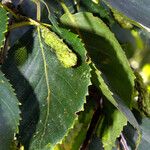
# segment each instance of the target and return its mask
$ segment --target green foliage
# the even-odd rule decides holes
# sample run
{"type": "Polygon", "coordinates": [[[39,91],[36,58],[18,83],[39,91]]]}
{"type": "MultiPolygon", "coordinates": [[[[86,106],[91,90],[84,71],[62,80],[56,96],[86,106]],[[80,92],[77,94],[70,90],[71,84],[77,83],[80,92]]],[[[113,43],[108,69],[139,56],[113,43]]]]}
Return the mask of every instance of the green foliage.
{"type": "Polygon", "coordinates": [[[80,36],[82,37],[89,54],[92,60],[98,67],[102,72],[106,79],[109,86],[113,93],[117,94],[121,99],[129,105],[131,101],[133,92],[134,82],[135,77],[130,67],[126,57],[121,47],[111,31],[109,29],[99,18],[95,17],[90,13],[79,13],[73,16],[75,20],[76,23],[71,22],[71,20],[69,20],[69,16],[65,15],[61,18],[62,23],[70,27],[74,27],[80,32],[80,36]],[[91,38],[86,38],[86,37],[90,37],[91,38]],[[123,89],[126,87],[126,90],[123,89]],[[128,94],[125,93],[127,92],[128,94]]]}
{"type": "Polygon", "coordinates": [[[15,134],[18,133],[18,128],[20,116],[19,117],[20,113],[19,108],[19,103],[13,89],[12,88],[10,84],[7,80],[2,73],[1,71],[0,74],[0,137],[1,135],[0,142],[0,150],[10,150],[11,146],[12,144],[13,146],[13,139],[15,138],[15,134]]]}
{"type": "Polygon", "coordinates": [[[85,106],[84,111],[80,112],[80,114],[78,120],[76,120],[74,127],[70,131],[66,138],[63,140],[62,144],[57,145],[55,148],[55,150],[67,150],[69,149],[74,150],[78,150],[81,146],[84,141],[85,137],[86,139],[86,134],[89,128],[92,118],[93,114],[94,114],[94,110],[93,109],[95,108],[94,103],[95,105],[94,99],[91,97],[89,97],[87,101],[87,104],[85,106]]]}
{"type": "MultiPolygon", "coordinates": [[[[85,61],[85,51],[84,47],[80,46],[80,49],[76,49],[77,54],[84,59],[82,63],[79,67],[75,68],[70,68],[66,69],[61,65],[57,59],[56,55],[52,52],[50,47],[45,44],[41,37],[40,31],[32,36],[23,36],[22,42],[12,48],[12,51],[14,51],[14,56],[8,57],[8,63],[4,64],[4,69],[7,74],[16,68],[17,69],[14,75],[10,77],[14,82],[17,75],[17,70],[22,74],[29,83],[31,85],[32,91],[27,92],[28,90],[28,85],[18,85],[16,88],[18,95],[23,99],[22,103],[24,103],[22,107],[23,118],[26,119],[21,123],[20,132],[20,137],[21,143],[25,144],[25,147],[28,143],[28,132],[30,132],[31,128],[26,128],[28,122],[38,121],[30,114],[38,114],[40,112],[38,120],[39,120],[36,126],[36,131],[33,135],[33,137],[30,142],[31,149],[36,149],[51,148],[64,137],[69,129],[74,125],[74,121],[77,117],[75,113],[82,110],[85,102],[85,97],[88,93],[88,86],[90,83],[90,69],[88,65],[85,61]],[[18,69],[15,63],[16,61],[15,56],[15,51],[17,46],[19,50],[20,49],[25,48],[26,50],[31,52],[28,57],[25,63],[18,65],[18,69]],[[13,64],[9,67],[7,65],[9,64],[13,64]],[[24,92],[20,93],[23,88],[24,92]],[[32,101],[32,105],[28,102],[32,101]],[[33,46],[32,50],[30,46],[33,46]],[[35,94],[36,98],[33,98],[35,94]],[[23,97],[24,93],[26,95],[23,97]],[[34,38],[34,41],[31,40],[34,38]],[[28,48],[26,47],[30,45],[28,48]],[[27,88],[24,87],[27,86],[27,88]]],[[[63,30],[64,33],[68,35],[68,38],[66,35],[66,40],[70,42],[71,39],[74,39],[75,45],[81,43],[77,36],[73,34],[68,32],[67,30],[63,30]]],[[[17,83],[22,81],[20,80],[19,82],[19,74],[17,83]]]]}
{"type": "Polygon", "coordinates": [[[127,106],[123,103],[126,103],[129,107],[133,97],[134,81],[135,77],[128,63],[125,55],[119,44],[112,33],[111,32],[101,20],[97,18],[92,16],[92,14],[88,13],[79,13],[74,16],[74,19],[77,21],[74,25],[65,14],[61,19],[61,20],[65,25],[70,27],[74,27],[80,32],[80,36],[82,37],[89,54],[92,60],[100,71],[102,72],[102,73],[101,77],[98,72],[95,73],[99,76],[97,77],[93,77],[95,81],[95,85],[96,84],[98,83],[98,87],[101,86],[102,93],[107,97],[109,101],[122,111],[127,117],[131,124],[136,128],[138,128],[137,124],[132,114],[128,109],[129,108],[123,109],[123,108],[127,106]],[[109,88],[108,90],[107,86],[108,84],[109,88]],[[91,39],[87,38],[86,37],[91,37],[89,38],[91,39]],[[101,27],[100,29],[97,27],[101,27]],[[102,78],[104,78],[104,82],[102,78]],[[96,80],[98,79],[99,81],[96,80]],[[125,93],[127,92],[128,94],[125,93]]]}
{"type": "Polygon", "coordinates": [[[142,60],[144,56],[150,57],[148,42],[150,37],[149,33],[137,27],[142,27],[139,23],[129,19],[130,15],[125,16],[119,11],[115,9],[116,2],[92,0],[81,1],[73,0],[49,1],[32,0],[32,5],[27,6],[32,8],[37,7],[35,14],[28,14],[23,0],[19,7],[9,4],[4,5],[0,1],[0,45],[1,51],[0,92],[0,150],[71,150],[88,149],[93,150],[102,149],[106,150],[119,149],[136,149],[143,150],[145,142],[149,146],[148,139],[150,135],[148,126],[150,114],[150,102],[149,104],[150,86],[149,77],[150,73],[146,66],[150,66],[146,59],[142,60]],[[132,42],[128,39],[124,41],[124,35],[130,35],[132,42]],[[124,45],[131,45],[133,54],[128,57],[126,55],[130,54],[131,49],[124,45]],[[19,35],[15,43],[9,42],[17,35],[19,35]],[[25,26],[32,26],[32,28],[22,28],[25,26]],[[4,47],[5,38],[7,42],[4,47]],[[14,33],[11,31],[17,28],[14,33]],[[29,19],[29,15],[34,17],[29,19]]]}
{"type": "Polygon", "coordinates": [[[7,12],[0,4],[0,48],[2,48],[4,43],[5,37],[5,33],[7,32],[8,20],[7,12]]]}
{"type": "Polygon", "coordinates": [[[112,107],[108,105],[108,109],[109,108],[107,113],[106,114],[104,121],[101,127],[103,130],[102,132],[101,130],[102,137],[102,141],[104,149],[109,150],[111,150],[115,145],[116,138],[118,138],[119,137],[121,132],[123,131],[123,128],[126,124],[127,126],[127,120],[125,116],[120,112],[116,109],[115,109],[112,107]]]}

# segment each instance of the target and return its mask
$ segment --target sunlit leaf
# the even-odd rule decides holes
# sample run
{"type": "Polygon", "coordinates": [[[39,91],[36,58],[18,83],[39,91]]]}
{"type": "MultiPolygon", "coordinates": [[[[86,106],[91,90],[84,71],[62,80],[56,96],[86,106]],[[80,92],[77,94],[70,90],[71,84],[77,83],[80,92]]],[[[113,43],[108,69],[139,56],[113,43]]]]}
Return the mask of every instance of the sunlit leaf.
{"type": "MultiPolygon", "coordinates": [[[[132,100],[134,84],[134,81],[135,77],[130,67],[127,59],[121,47],[115,38],[113,34],[108,28],[101,20],[96,17],[95,17],[90,13],[78,13],[73,16],[76,22],[76,23],[71,22],[68,17],[67,15],[62,16],[61,20],[63,24],[78,31],[83,40],[88,51],[88,53],[92,60],[96,65],[101,72],[101,76],[109,89],[113,94],[114,99],[107,99],[117,107],[118,104],[124,113],[127,114],[125,106],[122,105],[122,102],[127,104],[128,106],[132,100]]],[[[128,119],[132,122],[134,120],[132,119],[128,119]]],[[[132,124],[136,125],[136,121],[132,124]]],[[[110,95],[112,95],[111,92],[110,95]]]]}
{"type": "Polygon", "coordinates": [[[23,116],[20,128],[19,140],[26,148],[30,147],[31,150],[40,150],[44,148],[47,149],[53,148],[57,143],[62,141],[63,138],[67,133],[70,128],[73,127],[76,117],[77,119],[76,112],[83,110],[83,106],[85,102],[85,98],[88,93],[88,86],[90,83],[90,69],[89,65],[85,61],[85,49],[79,38],[74,34],[66,30],[61,31],[66,35],[65,39],[69,44],[73,42],[71,45],[73,49],[82,60],[78,66],[74,68],[64,68],[59,61],[50,46],[46,45],[39,32],[32,35],[32,32],[28,33],[21,41],[12,48],[13,54],[8,57],[8,59],[3,67],[6,74],[13,84],[22,103],[22,112],[23,116]],[[16,63],[15,50],[18,54],[19,48],[21,54],[22,48],[28,53],[27,58],[25,62],[20,64],[16,63]],[[75,48],[74,45],[78,45],[78,49],[75,48]]]}

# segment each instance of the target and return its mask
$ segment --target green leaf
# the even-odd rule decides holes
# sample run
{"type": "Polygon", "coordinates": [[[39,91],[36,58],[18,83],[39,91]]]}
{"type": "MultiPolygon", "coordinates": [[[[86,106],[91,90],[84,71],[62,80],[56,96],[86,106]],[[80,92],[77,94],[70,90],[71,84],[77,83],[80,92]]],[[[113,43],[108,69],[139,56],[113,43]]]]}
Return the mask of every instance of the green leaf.
{"type": "Polygon", "coordinates": [[[63,140],[62,144],[57,145],[55,148],[55,150],[79,150],[81,146],[86,138],[87,132],[89,128],[95,109],[94,111],[94,99],[89,96],[88,100],[87,98],[87,103],[85,104],[84,111],[80,112],[78,117],[78,119],[75,123],[74,127],[70,131],[66,138],[63,140]]]}
{"type": "MultiPolygon", "coordinates": [[[[92,66],[93,71],[92,74],[92,82],[101,90],[104,95],[113,105],[119,109],[115,115],[118,115],[118,118],[122,118],[122,122],[120,125],[118,132],[114,135],[113,143],[119,135],[119,131],[121,133],[123,126],[127,125],[127,120],[137,129],[140,134],[140,130],[138,124],[135,118],[129,108],[132,102],[135,76],[134,75],[126,57],[121,47],[111,31],[109,29],[101,20],[94,16],[90,13],[78,13],[72,16],[76,21],[72,22],[66,14],[61,17],[61,22],[66,26],[70,28],[75,28],[75,31],[78,30],[79,34],[82,38],[88,51],[89,56],[90,56],[92,61],[95,65],[94,67],[92,66]],[[126,120],[125,118],[123,115],[126,115],[126,120]]],[[[119,119],[114,121],[114,130],[117,129],[117,124],[119,119]]],[[[112,135],[111,130],[108,130],[108,135],[112,135]]],[[[109,138],[104,141],[106,142],[109,138]]],[[[110,142],[110,147],[112,146],[110,142]]]]}
{"type": "Polygon", "coordinates": [[[14,135],[18,132],[18,128],[20,116],[19,114],[20,114],[19,108],[18,104],[19,104],[15,94],[14,95],[14,91],[12,88],[10,84],[4,76],[0,70],[0,150],[10,150],[10,148],[12,145],[14,139],[14,135]]]}
{"type": "Polygon", "coordinates": [[[129,122],[134,126],[132,127],[134,127],[139,130],[139,127],[137,122],[134,116],[130,110],[125,104],[120,101],[117,100],[119,99],[116,99],[115,95],[112,93],[110,89],[107,85],[102,77],[102,73],[98,70],[94,64],[91,64],[92,72],[91,71],[92,77],[92,83],[98,87],[96,88],[99,88],[102,92],[103,94],[107,99],[108,100],[118,109],[120,110],[120,112],[124,114],[129,122]]]}
{"type": "MultiPolygon", "coordinates": [[[[75,28],[80,34],[83,40],[88,51],[88,53],[92,60],[95,64],[97,69],[101,71],[101,76],[104,80],[104,81],[113,95],[114,99],[107,98],[116,106],[125,103],[129,106],[132,100],[134,85],[134,81],[135,77],[130,67],[126,57],[121,47],[116,39],[109,29],[101,20],[96,17],[95,17],[90,13],[78,13],[73,16],[76,22],[76,23],[70,21],[67,15],[62,16],[61,18],[61,22],[65,25],[71,28],[75,28]]],[[[106,95],[108,94],[103,94],[106,95]]]]}
{"type": "Polygon", "coordinates": [[[116,146],[115,145],[116,140],[120,135],[123,130],[123,128],[126,124],[127,126],[127,120],[125,116],[117,109],[113,107],[111,106],[113,105],[107,105],[106,115],[102,126],[101,129],[102,127],[101,135],[102,133],[102,140],[103,146],[105,150],[113,150],[111,149],[116,146]]]}
{"type": "Polygon", "coordinates": [[[68,133],[69,129],[73,127],[74,123],[77,118],[76,112],[83,110],[83,106],[85,102],[85,98],[88,93],[88,87],[90,83],[90,66],[86,63],[85,54],[85,49],[79,38],[74,34],[66,30],[60,29],[60,31],[66,35],[65,40],[69,44],[73,42],[73,45],[70,45],[76,53],[82,60],[76,67],[72,68],[67,68],[63,67],[57,58],[50,46],[46,45],[39,32],[32,35],[31,31],[21,39],[21,41],[12,48],[13,54],[9,56],[6,62],[3,67],[3,69],[15,87],[18,95],[22,101],[22,108],[23,118],[20,129],[20,133],[18,138],[25,147],[25,149],[28,148],[32,150],[50,149],[58,143],[62,141],[63,137],[68,133]],[[16,64],[15,51],[24,48],[28,53],[26,61],[22,64],[16,64]],[[78,44],[78,49],[73,46],[78,44]]]}
{"type": "Polygon", "coordinates": [[[110,90],[108,86],[106,84],[104,80],[101,75],[101,73],[96,67],[94,64],[91,64],[92,72],[91,71],[92,77],[92,83],[95,85],[101,90],[103,94],[113,105],[119,109],[118,104],[114,98],[113,99],[113,94],[110,90]]]}
{"type": "Polygon", "coordinates": [[[80,6],[83,10],[86,9],[84,10],[92,13],[95,13],[100,15],[100,17],[107,19],[109,21],[110,25],[114,23],[114,20],[111,16],[107,8],[103,7],[103,5],[101,4],[96,3],[90,0],[85,0],[87,1],[80,1],[80,6]]]}
{"type": "Polygon", "coordinates": [[[136,128],[138,128],[137,123],[133,115],[130,111],[128,107],[124,106],[126,110],[127,114],[121,108],[117,103],[114,98],[113,95],[113,93],[111,92],[101,76],[101,74],[94,65],[93,63],[91,66],[92,70],[91,75],[92,73],[92,83],[96,85],[102,92],[107,99],[115,106],[118,108],[119,109],[117,109],[113,107],[109,104],[103,109],[105,110],[106,108],[106,114],[104,118],[104,122],[101,122],[98,130],[100,130],[97,134],[98,138],[99,136],[101,137],[104,149],[109,150],[111,150],[115,145],[116,138],[118,138],[119,137],[124,126],[128,124],[127,123],[128,119],[130,123],[136,128]]]}
{"type": "Polygon", "coordinates": [[[7,12],[4,8],[0,6],[0,48],[2,48],[4,46],[5,34],[7,32],[8,24],[8,19],[7,12]]]}
{"type": "Polygon", "coordinates": [[[62,23],[67,26],[74,27],[79,30],[81,36],[83,40],[88,51],[88,53],[92,60],[101,71],[104,77],[107,84],[113,93],[121,98],[123,102],[124,102],[129,106],[131,102],[134,86],[134,81],[135,77],[130,66],[128,61],[120,45],[113,34],[105,24],[99,18],[95,17],[90,13],[78,13],[73,16],[76,22],[76,23],[72,22],[67,15],[62,16],[61,19],[62,23]]]}

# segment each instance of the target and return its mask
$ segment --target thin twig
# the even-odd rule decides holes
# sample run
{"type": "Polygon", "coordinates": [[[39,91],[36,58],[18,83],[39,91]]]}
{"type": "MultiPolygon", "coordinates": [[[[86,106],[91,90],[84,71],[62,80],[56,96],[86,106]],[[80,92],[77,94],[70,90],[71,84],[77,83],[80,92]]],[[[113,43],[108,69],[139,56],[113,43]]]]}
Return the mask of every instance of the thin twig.
{"type": "Polygon", "coordinates": [[[129,150],[128,146],[123,134],[121,133],[120,137],[121,137],[120,141],[124,149],[125,150],[129,150]]]}

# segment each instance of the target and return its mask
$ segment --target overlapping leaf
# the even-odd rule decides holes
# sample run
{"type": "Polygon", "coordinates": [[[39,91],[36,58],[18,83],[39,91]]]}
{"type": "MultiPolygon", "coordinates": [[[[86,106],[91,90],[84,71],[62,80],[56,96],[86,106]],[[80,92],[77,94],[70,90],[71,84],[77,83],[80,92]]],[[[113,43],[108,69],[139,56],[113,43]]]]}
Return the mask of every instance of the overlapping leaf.
{"type": "Polygon", "coordinates": [[[72,46],[78,56],[79,60],[79,64],[74,68],[64,68],[57,58],[55,54],[51,49],[51,48],[44,43],[40,33],[32,35],[32,32],[28,33],[21,41],[12,48],[13,54],[9,56],[6,62],[3,67],[3,69],[11,81],[14,85],[17,92],[18,96],[22,101],[22,109],[23,117],[20,128],[20,133],[18,138],[25,147],[31,150],[51,149],[57,143],[61,141],[68,131],[73,125],[76,118],[76,114],[75,113],[83,109],[83,105],[85,102],[85,97],[88,92],[88,86],[90,83],[90,69],[89,65],[85,61],[85,50],[82,43],[75,34],[71,33],[66,30],[60,30],[66,35],[65,37],[66,41],[72,46]],[[28,58],[22,63],[18,62],[19,56],[19,50],[21,54],[23,50],[26,51],[25,56],[23,56],[28,58]],[[17,56],[15,54],[17,50],[17,56]]]}
{"type": "MultiPolygon", "coordinates": [[[[57,58],[52,48],[45,44],[40,34],[40,32],[32,34],[31,32],[15,45],[11,50],[12,54],[9,55],[8,59],[3,66],[3,69],[17,91],[17,95],[22,103],[22,120],[18,137],[19,141],[25,146],[25,149],[38,150],[44,149],[44,150],[53,148],[57,143],[62,141],[63,138],[74,124],[75,119],[77,118],[75,113],[83,109],[83,105],[85,101],[85,97],[90,83],[90,70],[89,66],[86,62],[86,53],[83,45],[76,35],[65,30],[58,28],[56,18],[61,15],[63,11],[58,1],[56,2],[51,2],[51,15],[49,18],[52,24],[59,30],[58,34],[64,38],[70,49],[74,50],[78,58],[78,64],[73,68],[64,68],[57,58]]],[[[82,38],[88,51],[88,54],[93,62],[92,67],[92,81],[94,85],[96,85],[103,94],[116,108],[112,107],[105,107],[107,108],[103,123],[99,125],[98,136],[102,136],[102,141],[104,149],[112,149],[117,138],[128,121],[139,131],[138,124],[135,119],[129,108],[131,104],[134,84],[134,75],[120,46],[114,36],[103,22],[89,13],[80,13],[75,15],[63,16],[62,21],[65,25],[75,29],[80,37],[82,38]],[[103,132],[99,132],[100,129],[103,132]]],[[[83,129],[83,121],[87,126],[88,123],[82,118],[81,122],[77,126],[77,132],[72,132],[70,144],[67,140],[65,143],[66,149],[78,149],[85,136],[88,127],[83,129]],[[81,129],[84,130],[84,136],[81,135],[81,129]]],[[[81,2],[81,4],[94,13],[99,13],[101,17],[108,19],[111,24],[111,19],[107,13],[108,12],[98,5],[90,1],[81,2]]],[[[70,10],[76,11],[73,0],[64,0],[66,1],[70,10]]],[[[4,32],[0,30],[0,47],[3,46],[4,38],[4,32]]],[[[0,8],[0,18],[2,13],[0,8]]],[[[8,144],[3,149],[7,149],[8,144]]]]}
{"type": "Polygon", "coordinates": [[[0,6],[0,48],[3,47],[5,38],[5,34],[7,31],[8,20],[7,11],[3,8],[0,6]]]}
{"type": "Polygon", "coordinates": [[[109,12],[107,9],[108,8],[103,7],[103,5],[102,4],[98,4],[93,1],[89,0],[85,0],[87,1],[80,1],[80,5],[81,9],[83,9],[85,11],[90,11],[92,13],[98,14],[99,16],[108,20],[110,24],[111,25],[114,21],[109,12]]]}
{"type": "Polygon", "coordinates": [[[126,106],[126,108],[127,116],[123,111],[117,103],[114,97],[113,98],[113,94],[109,89],[109,88],[105,83],[101,75],[100,71],[96,68],[94,64],[91,65],[92,71],[92,82],[101,90],[104,95],[112,104],[118,108],[118,109],[115,108],[109,104],[105,107],[106,111],[104,118],[104,121],[101,122],[99,126],[99,130],[101,131],[98,131],[97,136],[101,138],[103,145],[103,147],[107,150],[112,149],[115,145],[116,138],[118,138],[123,129],[123,128],[127,123],[128,119],[137,129],[136,125],[137,123],[134,117],[130,111],[126,106]]]}
{"type": "Polygon", "coordinates": [[[18,131],[19,119],[20,119],[19,112],[20,114],[19,107],[19,103],[10,84],[4,76],[0,70],[0,150],[10,150],[11,147],[13,142],[15,133],[19,132],[18,131]]]}
{"type": "MultiPolygon", "coordinates": [[[[76,22],[75,24],[69,20],[68,16],[66,15],[62,16],[61,20],[63,24],[69,27],[74,28],[79,31],[82,38],[88,51],[88,53],[92,60],[96,65],[97,68],[101,70],[102,73],[101,76],[104,80],[104,81],[109,88],[109,89],[113,94],[115,101],[109,99],[115,106],[119,105],[120,108],[122,104],[122,103],[126,103],[129,106],[131,102],[132,98],[134,84],[134,80],[135,78],[133,73],[130,67],[126,57],[121,47],[114,36],[108,28],[101,20],[96,17],[95,17],[90,13],[78,13],[74,15],[73,16],[76,22]],[[116,105],[115,103],[116,100],[116,105]]],[[[122,111],[125,112],[123,111],[127,112],[126,111],[125,107],[122,111]]],[[[132,118],[131,121],[132,123],[132,118]]]]}
{"type": "MultiPolygon", "coordinates": [[[[92,72],[93,79],[93,83],[98,86],[97,87],[101,89],[102,92],[110,102],[120,110],[118,113],[122,119],[123,123],[119,128],[118,133],[116,132],[115,136],[113,141],[115,141],[116,137],[119,136],[119,131],[120,133],[123,128],[123,126],[126,125],[127,121],[123,116],[123,114],[125,115],[128,120],[135,128],[139,129],[138,124],[135,119],[128,107],[129,107],[132,100],[133,89],[134,85],[134,80],[135,78],[133,73],[130,67],[126,57],[121,47],[115,38],[113,34],[103,22],[89,13],[79,13],[72,16],[74,18],[75,22],[75,23],[71,22],[70,18],[66,15],[65,15],[61,18],[61,22],[66,26],[70,27],[71,28],[75,28],[75,30],[78,30],[79,34],[82,38],[88,51],[88,53],[92,60],[96,65],[93,69],[93,74],[92,72]],[[98,69],[101,70],[102,73],[99,72],[98,69]]],[[[117,126],[118,122],[117,120],[114,124],[114,131],[116,130],[117,132],[117,126]]],[[[111,130],[109,130],[109,135],[111,135],[111,130]]],[[[105,138],[105,142],[110,139],[108,137],[107,140],[105,138]]],[[[111,143],[110,144],[112,147],[111,143]]]]}
{"type": "Polygon", "coordinates": [[[134,81],[135,78],[133,73],[130,67],[126,57],[121,47],[109,29],[101,20],[89,13],[79,13],[75,15],[74,15],[76,22],[76,24],[72,24],[72,23],[67,16],[68,15],[64,15],[61,20],[65,25],[77,27],[79,31],[80,30],[82,38],[85,43],[88,50],[90,56],[91,56],[92,60],[100,69],[107,79],[107,83],[112,91],[112,92],[117,94],[120,97],[128,104],[130,104],[131,99],[133,91],[134,81]],[[86,37],[90,37],[91,38],[86,38],[86,37]],[[120,82],[122,83],[120,86],[120,82]],[[124,88],[127,87],[129,88],[124,88]]]}
{"type": "Polygon", "coordinates": [[[117,108],[121,111],[120,112],[124,114],[128,120],[134,127],[138,129],[139,128],[138,125],[137,120],[136,122],[135,118],[130,110],[125,104],[120,101],[118,101],[118,100],[111,91],[109,87],[109,85],[108,87],[101,75],[102,73],[96,68],[94,64],[91,65],[92,71],[92,83],[96,85],[102,92],[105,97],[117,108]]]}

